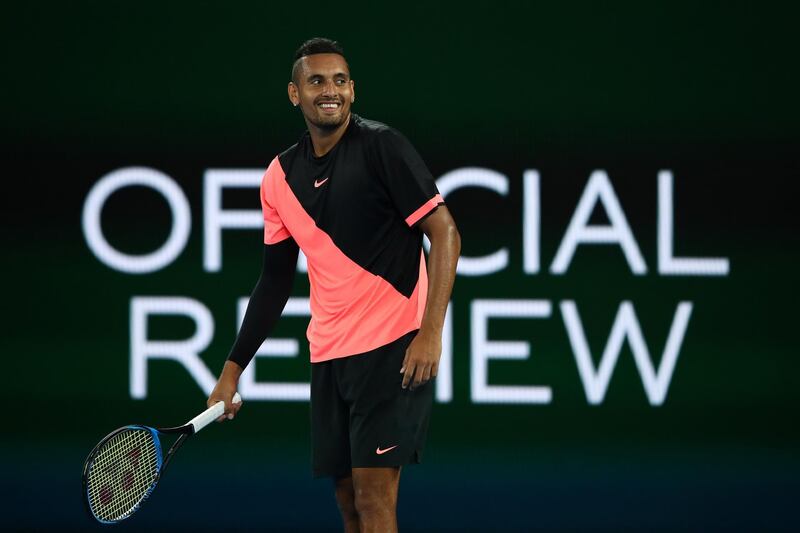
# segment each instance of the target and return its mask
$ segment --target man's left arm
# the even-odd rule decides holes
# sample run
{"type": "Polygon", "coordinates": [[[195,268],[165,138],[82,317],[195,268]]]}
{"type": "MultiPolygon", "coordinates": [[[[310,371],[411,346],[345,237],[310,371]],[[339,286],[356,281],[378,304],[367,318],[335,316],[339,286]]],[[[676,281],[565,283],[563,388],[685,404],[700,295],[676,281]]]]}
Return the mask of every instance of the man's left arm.
{"type": "Polygon", "coordinates": [[[426,383],[437,375],[442,346],[442,332],[446,310],[452,291],[461,244],[459,232],[451,215],[445,205],[440,205],[433,212],[420,222],[419,227],[428,238],[431,244],[428,260],[428,287],[427,300],[419,332],[409,345],[400,372],[404,374],[402,386],[414,388],[426,383]]]}

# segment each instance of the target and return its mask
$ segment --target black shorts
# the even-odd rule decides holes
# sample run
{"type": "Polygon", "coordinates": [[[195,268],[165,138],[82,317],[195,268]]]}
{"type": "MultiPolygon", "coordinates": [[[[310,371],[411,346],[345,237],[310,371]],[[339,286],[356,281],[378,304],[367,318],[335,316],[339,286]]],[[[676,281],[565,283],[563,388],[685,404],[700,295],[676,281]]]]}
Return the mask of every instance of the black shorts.
{"type": "Polygon", "coordinates": [[[311,393],[311,420],[313,471],[314,477],[351,475],[351,468],[368,467],[392,467],[421,462],[433,400],[435,381],[431,381],[413,390],[401,386],[403,376],[400,372],[406,349],[417,333],[415,330],[388,344],[366,353],[312,364],[311,393]]]}

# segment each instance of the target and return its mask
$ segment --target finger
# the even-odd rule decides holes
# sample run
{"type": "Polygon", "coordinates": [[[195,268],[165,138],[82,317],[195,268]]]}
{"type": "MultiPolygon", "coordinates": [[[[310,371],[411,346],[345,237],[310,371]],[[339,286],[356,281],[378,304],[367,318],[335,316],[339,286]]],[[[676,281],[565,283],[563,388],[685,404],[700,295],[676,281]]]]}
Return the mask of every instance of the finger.
{"type": "Polygon", "coordinates": [[[401,366],[400,373],[404,373],[406,369],[408,358],[408,351],[406,351],[405,354],[403,361],[401,366]]]}
{"type": "Polygon", "coordinates": [[[232,410],[230,416],[229,414],[229,419],[231,419],[235,418],[238,414],[239,410],[241,407],[241,402],[237,403],[232,404],[232,410]]]}
{"type": "Polygon", "coordinates": [[[427,365],[423,365],[425,366],[420,366],[416,368],[415,375],[412,384],[411,388],[412,390],[420,386],[423,382],[423,377],[425,370],[426,372],[427,365]]]}
{"type": "Polygon", "coordinates": [[[236,404],[233,403],[232,398],[232,394],[230,399],[226,400],[225,405],[225,416],[228,420],[232,420],[235,416],[236,412],[235,407],[236,404]]]}
{"type": "Polygon", "coordinates": [[[431,378],[436,378],[438,374],[438,370],[439,366],[438,363],[434,363],[432,366],[431,374],[431,378]]]}
{"type": "Polygon", "coordinates": [[[431,378],[432,369],[432,365],[426,365],[422,378],[423,383],[427,383],[431,378]]]}
{"type": "Polygon", "coordinates": [[[408,364],[403,377],[402,384],[402,388],[407,388],[412,378],[415,371],[415,364],[412,362],[408,364]]]}

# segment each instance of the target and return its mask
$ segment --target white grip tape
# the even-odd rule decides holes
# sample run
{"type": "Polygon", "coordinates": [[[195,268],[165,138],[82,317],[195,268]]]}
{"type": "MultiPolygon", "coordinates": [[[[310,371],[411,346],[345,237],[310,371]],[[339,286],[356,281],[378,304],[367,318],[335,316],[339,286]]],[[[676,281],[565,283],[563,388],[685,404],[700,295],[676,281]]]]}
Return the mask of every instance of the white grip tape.
{"type": "MultiPolygon", "coordinates": [[[[224,414],[224,402],[220,401],[192,419],[188,424],[193,426],[194,433],[198,432],[212,422],[224,414]]],[[[238,392],[233,395],[232,401],[235,404],[241,403],[242,399],[238,392]]]]}

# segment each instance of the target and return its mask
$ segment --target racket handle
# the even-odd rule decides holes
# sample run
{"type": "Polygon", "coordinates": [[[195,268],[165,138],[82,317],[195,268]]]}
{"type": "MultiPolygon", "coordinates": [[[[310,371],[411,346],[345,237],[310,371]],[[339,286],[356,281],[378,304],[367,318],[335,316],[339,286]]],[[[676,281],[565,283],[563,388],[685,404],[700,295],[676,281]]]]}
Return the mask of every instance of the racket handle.
{"type": "MultiPolygon", "coordinates": [[[[223,401],[220,401],[192,419],[187,423],[193,427],[193,433],[196,433],[224,414],[225,406],[223,401]]],[[[232,398],[233,403],[241,403],[242,399],[239,393],[237,391],[232,398]]]]}

